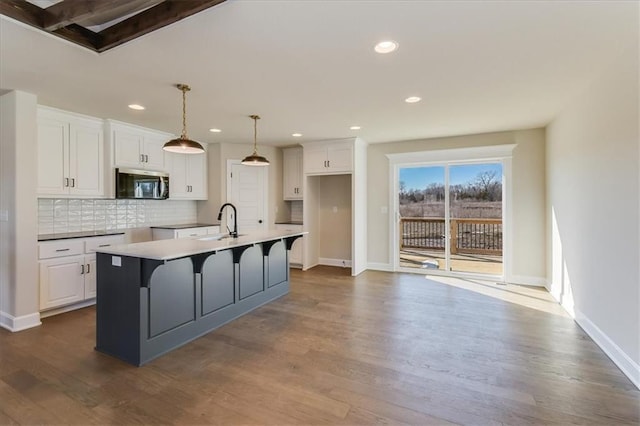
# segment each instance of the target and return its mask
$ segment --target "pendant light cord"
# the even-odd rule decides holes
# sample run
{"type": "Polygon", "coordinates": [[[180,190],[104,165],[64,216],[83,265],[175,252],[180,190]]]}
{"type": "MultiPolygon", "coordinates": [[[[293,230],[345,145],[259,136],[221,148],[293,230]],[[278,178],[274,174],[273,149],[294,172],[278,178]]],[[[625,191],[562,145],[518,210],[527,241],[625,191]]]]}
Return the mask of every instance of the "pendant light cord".
{"type": "Polygon", "coordinates": [[[254,150],[253,154],[254,156],[257,155],[257,120],[260,119],[260,116],[256,115],[251,115],[250,118],[252,118],[254,121],[254,150]]]}
{"type": "Polygon", "coordinates": [[[182,139],[189,139],[187,138],[186,125],[186,94],[187,88],[183,86],[182,88],[183,102],[183,122],[182,139]]]}

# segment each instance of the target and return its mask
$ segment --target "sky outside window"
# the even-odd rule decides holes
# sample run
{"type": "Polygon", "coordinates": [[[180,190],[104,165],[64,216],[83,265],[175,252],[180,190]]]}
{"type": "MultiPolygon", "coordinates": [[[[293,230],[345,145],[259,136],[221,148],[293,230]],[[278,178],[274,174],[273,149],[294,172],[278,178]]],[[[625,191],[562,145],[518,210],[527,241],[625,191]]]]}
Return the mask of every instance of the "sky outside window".
{"type": "MultiPolygon", "coordinates": [[[[423,189],[432,183],[439,183],[444,184],[444,166],[432,166],[428,167],[422,167],[400,168],[400,182],[404,182],[405,190],[418,189],[423,189]]],[[[488,172],[494,172],[498,181],[502,181],[502,164],[498,163],[486,163],[484,164],[469,164],[453,166],[450,167],[450,185],[464,184],[475,181],[476,177],[481,173],[488,172]]]]}

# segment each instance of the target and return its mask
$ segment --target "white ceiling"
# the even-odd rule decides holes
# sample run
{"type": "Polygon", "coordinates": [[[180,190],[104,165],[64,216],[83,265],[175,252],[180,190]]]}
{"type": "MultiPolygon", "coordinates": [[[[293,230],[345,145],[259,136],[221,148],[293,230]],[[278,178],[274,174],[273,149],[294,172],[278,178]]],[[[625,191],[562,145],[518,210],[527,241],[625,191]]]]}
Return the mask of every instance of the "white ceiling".
{"type": "Polygon", "coordinates": [[[229,1],[99,55],[3,17],[0,21],[0,90],[17,89],[37,94],[39,103],[103,118],[111,118],[174,133],[181,131],[181,93],[172,85],[185,82],[193,88],[187,95],[187,120],[189,137],[204,142],[251,143],[254,134],[250,114],[261,114],[258,130],[258,144],[284,146],[306,141],[359,136],[371,143],[508,130],[544,126],[626,46],[622,42],[638,35],[638,2],[522,1],[491,2],[471,1],[229,1]],[[375,42],[391,38],[401,45],[397,52],[381,56],[373,51],[375,42]],[[407,105],[403,100],[410,95],[422,96],[422,102],[407,105]],[[126,107],[132,102],[147,106],[144,112],[135,112],[126,107]],[[222,133],[209,133],[210,127],[222,128],[222,133]],[[351,125],[363,126],[359,131],[348,130],[351,125]],[[294,131],[305,135],[301,138],[292,138],[294,131]]]}

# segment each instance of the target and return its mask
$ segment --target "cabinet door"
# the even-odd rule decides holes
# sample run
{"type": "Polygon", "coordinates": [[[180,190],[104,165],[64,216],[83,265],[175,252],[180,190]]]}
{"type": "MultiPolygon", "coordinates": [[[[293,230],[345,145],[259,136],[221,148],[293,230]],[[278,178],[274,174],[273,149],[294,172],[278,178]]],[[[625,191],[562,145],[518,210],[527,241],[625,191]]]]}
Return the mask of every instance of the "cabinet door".
{"type": "Polygon", "coordinates": [[[72,256],[42,261],[39,262],[40,271],[39,275],[40,279],[40,309],[48,309],[84,300],[84,277],[82,270],[84,263],[84,255],[80,256],[72,256]]]}
{"type": "Polygon", "coordinates": [[[68,150],[68,123],[52,119],[38,117],[38,124],[37,147],[37,191],[38,195],[63,195],[68,194],[68,150]]]}
{"type": "Polygon", "coordinates": [[[186,179],[189,190],[188,194],[190,199],[195,200],[207,200],[207,179],[206,154],[189,154],[191,155],[183,154],[187,157],[186,161],[187,165],[186,170],[186,179]]]}
{"type": "Polygon", "coordinates": [[[339,144],[335,145],[329,145],[327,148],[327,153],[328,167],[330,172],[351,172],[353,168],[352,164],[353,162],[353,148],[351,144],[339,144]]]}
{"type": "Polygon", "coordinates": [[[303,172],[302,167],[302,148],[293,148],[283,150],[283,198],[286,200],[297,200],[303,198],[302,185],[302,176],[303,172]]]}
{"type": "Polygon", "coordinates": [[[169,153],[167,156],[170,167],[170,173],[169,195],[171,199],[188,199],[189,195],[187,180],[187,154],[169,153]]]}
{"type": "Polygon", "coordinates": [[[167,169],[165,162],[165,152],[163,149],[164,144],[170,139],[165,136],[148,133],[144,137],[144,142],[142,152],[144,155],[144,168],[147,169],[157,171],[166,171],[167,169]]]}
{"type": "Polygon", "coordinates": [[[85,256],[84,285],[84,298],[87,299],[96,297],[96,254],[85,256]]]}
{"type": "Polygon", "coordinates": [[[104,160],[103,129],[101,123],[71,123],[70,128],[69,153],[69,170],[70,186],[69,193],[74,195],[83,196],[104,196],[104,160]]]}
{"type": "Polygon", "coordinates": [[[327,154],[327,149],[324,145],[319,147],[305,146],[303,151],[304,153],[304,169],[305,173],[323,173],[327,172],[326,168],[327,154]]]}
{"type": "Polygon", "coordinates": [[[133,131],[119,128],[112,130],[114,143],[114,162],[116,167],[124,167],[141,168],[143,164],[142,161],[142,154],[140,150],[143,142],[142,135],[133,131]]]}

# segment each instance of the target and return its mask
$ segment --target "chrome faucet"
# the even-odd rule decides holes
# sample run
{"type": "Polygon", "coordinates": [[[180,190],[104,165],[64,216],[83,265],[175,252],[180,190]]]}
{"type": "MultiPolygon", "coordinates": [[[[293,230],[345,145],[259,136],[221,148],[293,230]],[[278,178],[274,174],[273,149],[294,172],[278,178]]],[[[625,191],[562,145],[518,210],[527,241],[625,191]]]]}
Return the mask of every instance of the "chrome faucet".
{"type": "Polygon", "coordinates": [[[221,206],[217,219],[220,220],[222,219],[222,214],[225,207],[229,206],[233,209],[233,213],[234,225],[233,231],[230,230],[228,225],[227,223],[227,228],[229,231],[229,235],[233,238],[238,238],[237,212],[236,208],[233,204],[229,203],[225,203],[221,206]]]}

